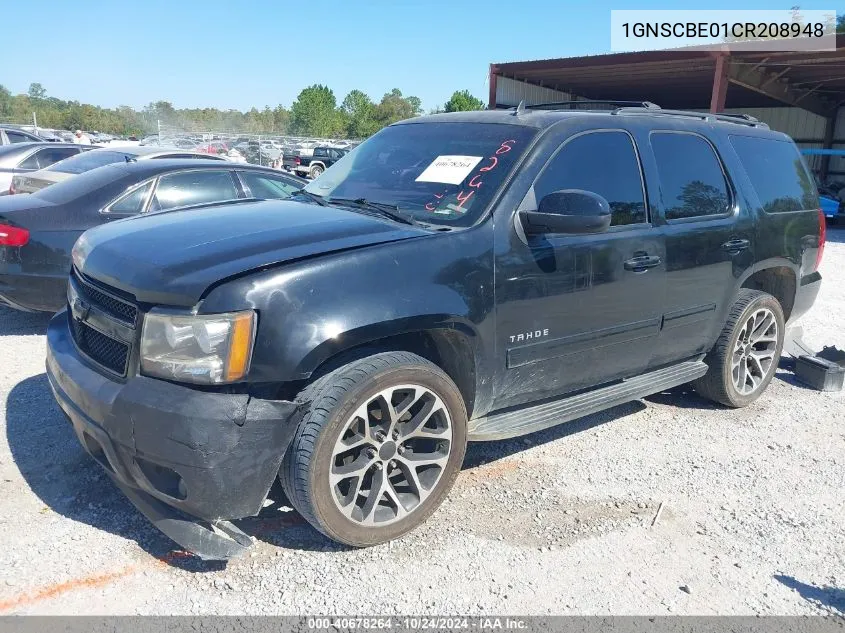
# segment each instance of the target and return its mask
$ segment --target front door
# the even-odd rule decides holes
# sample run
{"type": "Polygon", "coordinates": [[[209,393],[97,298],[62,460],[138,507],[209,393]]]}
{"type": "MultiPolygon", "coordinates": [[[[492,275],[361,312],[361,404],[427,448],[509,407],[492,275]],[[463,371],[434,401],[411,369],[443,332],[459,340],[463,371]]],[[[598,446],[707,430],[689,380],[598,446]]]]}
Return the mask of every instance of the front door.
{"type": "Polygon", "coordinates": [[[544,399],[640,373],[647,367],[659,332],[664,300],[665,258],[662,233],[650,224],[641,164],[633,138],[626,130],[585,131],[568,138],[540,173],[526,199],[532,207],[550,192],[565,189],[580,189],[596,193],[608,200],[612,213],[611,228],[605,233],[590,235],[551,234],[529,237],[522,235],[517,221],[510,226],[509,246],[496,254],[497,361],[503,363],[494,403],[496,409],[544,399]]]}

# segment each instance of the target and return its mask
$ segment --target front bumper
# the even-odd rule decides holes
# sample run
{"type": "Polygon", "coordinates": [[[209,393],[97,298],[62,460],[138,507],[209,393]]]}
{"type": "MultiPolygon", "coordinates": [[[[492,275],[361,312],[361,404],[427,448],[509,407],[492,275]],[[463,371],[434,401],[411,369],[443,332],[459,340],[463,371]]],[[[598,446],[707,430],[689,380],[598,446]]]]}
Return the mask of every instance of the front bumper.
{"type": "Polygon", "coordinates": [[[79,354],[71,337],[66,309],[53,316],[47,331],[47,375],[56,400],[70,420],[83,447],[103,467],[136,506],[175,542],[207,559],[224,559],[242,551],[250,539],[225,520],[252,516],[259,513],[298,423],[298,405],[292,402],[255,399],[245,394],[227,394],[200,390],[142,376],[134,376],[123,382],[112,380],[95,369],[79,354]]]}

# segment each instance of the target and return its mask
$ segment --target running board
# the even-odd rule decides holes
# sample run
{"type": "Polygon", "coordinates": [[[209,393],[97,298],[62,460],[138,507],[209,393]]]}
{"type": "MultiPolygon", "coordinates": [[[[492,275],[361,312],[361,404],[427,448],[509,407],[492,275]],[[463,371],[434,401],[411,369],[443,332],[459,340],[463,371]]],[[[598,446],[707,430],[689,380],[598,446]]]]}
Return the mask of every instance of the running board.
{"type": "Polygon", "coordinates": [[[470,422],[468,441],[491,441],[511,438],[539,431],[686,383],[705,375],[709,367],[702,361],[687,361],[584,393],[533,406],[490,415],[470,422]]]}

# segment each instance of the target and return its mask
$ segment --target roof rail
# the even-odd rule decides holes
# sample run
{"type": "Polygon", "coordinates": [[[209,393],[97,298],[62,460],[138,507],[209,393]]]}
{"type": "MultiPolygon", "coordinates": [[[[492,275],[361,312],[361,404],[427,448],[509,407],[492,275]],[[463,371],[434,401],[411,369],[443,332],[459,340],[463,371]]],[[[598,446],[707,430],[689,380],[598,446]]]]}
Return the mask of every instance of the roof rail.
{"type": "Polygon", "coordinates": [[[525,109],[547,109],[551,110],[558,109],[574,109],[578,106],[604,105],[611,106],[618,108],[627,106],[652,110],[660,110],[660,106],[648,101],[630,101],[608,100],[570,100],[566,101],[525,105],[525,109]]]}
{"type": "Polygon", "coordinates": [[[749,122],[760,123],[760,120],[753,116],[748,114],[742,113],[732,113],[720,112],[718,113],[714,113],[715,116],[720,117],[730,117],[739,118],[749,122]]]}
{"type": "Polygon", "coordinates": [[[614,110],[610,113],[615,115],[624,114],[644,114],[674,116],[683,116],[700,119],[707,122],[721,121],[758,128],[769,129],[768,125],[752,116],[745,114],[735,114],[719,113],[701,112],[681,110],[657,109],[657,110],[641,107],[622,107],[614,110]]]}

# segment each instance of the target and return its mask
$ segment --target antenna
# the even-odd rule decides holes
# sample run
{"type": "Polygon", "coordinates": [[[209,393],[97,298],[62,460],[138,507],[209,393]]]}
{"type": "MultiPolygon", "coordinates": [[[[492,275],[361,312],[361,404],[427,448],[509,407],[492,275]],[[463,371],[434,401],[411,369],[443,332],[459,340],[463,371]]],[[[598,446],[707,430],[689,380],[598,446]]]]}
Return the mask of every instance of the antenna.
{"type": "Polygon", "coordinates": [[[525,113],[526,109],[524,100],[521,100],[516,108],[514,112],[514,116],[519,116],[525,113]]]}

